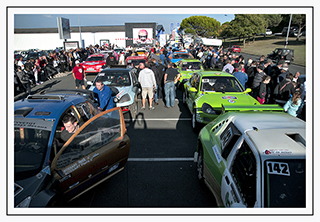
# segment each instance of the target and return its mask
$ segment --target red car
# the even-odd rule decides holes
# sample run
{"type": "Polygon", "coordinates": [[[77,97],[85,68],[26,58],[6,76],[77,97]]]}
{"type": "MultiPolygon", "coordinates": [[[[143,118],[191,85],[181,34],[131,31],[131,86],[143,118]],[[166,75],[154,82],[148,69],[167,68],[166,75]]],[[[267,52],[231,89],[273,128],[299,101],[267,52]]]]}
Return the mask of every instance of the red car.
{"type": "Polygon", "coordinates": [[[126,60],[126,64],[128,67],[128,65],[133,67],[142,62],[142,63],[146,63],[147,61],[147,57],[145,56],[129,56],[126,60]]]}
{"type": "Polygon", "coordinates": [[[229,49],[229,51],[234,52],[239,52],[240,54],[241,50],[241,49],[239,45],[232,45],[229,49]]]}
{"type": "Polygon", "coordinates": [[[102,54],[92,54],[94,55],[90,55],[86,60],[87,61],[82,62],[81,64],[83,67],[85,73],[98,73],[103,69],[106,67],[106,56],[102,54]]]}

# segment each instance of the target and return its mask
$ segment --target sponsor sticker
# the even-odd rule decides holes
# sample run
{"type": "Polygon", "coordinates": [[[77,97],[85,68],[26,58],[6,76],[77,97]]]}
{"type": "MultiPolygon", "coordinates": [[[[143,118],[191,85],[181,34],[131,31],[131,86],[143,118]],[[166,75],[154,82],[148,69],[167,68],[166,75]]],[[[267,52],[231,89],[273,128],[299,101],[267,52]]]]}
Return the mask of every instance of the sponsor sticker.
{"type": "Polygon", "coordinates": [[[235,100],[231,99],[229,99],[228,102],[231,103],[235,103],[235,100]]]}
{"type": "Polygon", "coordinates": [[[212,148],[218,162],[219,163],[220,163],[222,159],[218,150],[217,145],[213,146],[212,148]]]}
{"type": "Polygon", "coordinates": [[[237,97],[231,96],[223,96],[222,99],[237,99],[237,97]]]}
{"type": "Polygon", "coordinates": [[[264,149],[263,154],[268,155],[291,155],[292,153],[292,151],[288,149],[267,149],[269,150],[265,150],[264,149]]]}

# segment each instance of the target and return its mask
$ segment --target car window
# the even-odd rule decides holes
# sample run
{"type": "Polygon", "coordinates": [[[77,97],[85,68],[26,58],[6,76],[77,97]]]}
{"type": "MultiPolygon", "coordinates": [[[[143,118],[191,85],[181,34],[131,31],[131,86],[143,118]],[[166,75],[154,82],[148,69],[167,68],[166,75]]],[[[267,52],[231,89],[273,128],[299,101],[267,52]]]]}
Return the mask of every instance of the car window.
{"type": "Polygon", "coordinates": [[[181,70],[184,71],[188,71],[199,70],[201,69],[201,65],[200,62],[183,62],[182,65],[181,70]]]}
{"type": "Polygon", "coordinates": [[[76,105],[76,109],[77,109],[80,115],[81,119],[82,122],[86,122],[88,120],[92,117],[91,109],[88,103],[86,102],[81,103],[76,105]]]}
{"type": "Polygon", "coordinates": [[[256,169],[257,169],[255,156],[246,141],[244,140],[240,148],[237,152],[234,159],[231,167],[230,172],[241,196],[243,203],[248,207],[254,207],[256,200],[256,169]]]}
{"type": "Polygon", "coordinates": [[[241,135],[240,131],[236,128],[232,122],[230,122],[230,123],[227,127],[222,133],[220,137],[221,143],[222,157],[225,159],[227,159],[232,149],[240,137],[241,135]]]}
{"type": "Polygon", "coordinates": [[[95,151],[119,137],[121,136],[121,126],[120,119],[119,110],[108,112],[108,113],[85,124],[85,127],[79,131],[72,140],[72,136],[66,143],[66,149],[64,146],[62,152],[57,161],[57,168],[59,169],[71,164],[81,158],[95,151]]]}
{"type": "Polygon", "coordinates": [[[96,77],[94,81],[94,85],[97,80],[102,80],[104,84],[104,85],[111,86],[129,86],[131,85],[131,81],[129,75],[129,71],[125,70],[115,71],[111,69],[107,70],[107,71],[99,73],[97,77],[96,77]]]}
{"type": "Polygon", "coordinates": [[[270,159],[264,162],[264,207],[306,207],[306,200],[305,196],[306,188],[306,183],[305,159],[270,159]]]}
{"type": "Polygon", "coordinates": [[[14,123],[14,165],[15,177],[23,177],[28,175],[31,176],[34,174],[38,173],[43,163],[47,149],[49,140],[54,122],[55,121],[47,121],[42,119],[24,118],[15,118],[14,123]]]}
{"type": "Polygon", "coordinates": [[[210,76],[208,77],[204,77],[202,78],[201,91],[221,92],[242,92],[243,90],[240,85],[234,77],[228,77],[214,76],[210,76]]]}
{"type": "Polygon", "coordinates": [[[100,56],[95,56],[87,58],[86,62],[87,61],[103,61],[104,59],[104,57],[100,56]]]}

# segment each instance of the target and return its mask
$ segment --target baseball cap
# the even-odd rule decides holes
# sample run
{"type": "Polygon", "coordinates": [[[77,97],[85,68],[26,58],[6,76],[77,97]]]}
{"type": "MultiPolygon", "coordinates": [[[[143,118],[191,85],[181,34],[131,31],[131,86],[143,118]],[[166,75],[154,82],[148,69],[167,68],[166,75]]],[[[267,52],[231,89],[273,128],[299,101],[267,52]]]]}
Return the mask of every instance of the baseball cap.
{"type": "Polygon", "coordinates": [[[77,61],[75,61],[75,64],[79,64],[80,63],[77,59],[77,61]]]}

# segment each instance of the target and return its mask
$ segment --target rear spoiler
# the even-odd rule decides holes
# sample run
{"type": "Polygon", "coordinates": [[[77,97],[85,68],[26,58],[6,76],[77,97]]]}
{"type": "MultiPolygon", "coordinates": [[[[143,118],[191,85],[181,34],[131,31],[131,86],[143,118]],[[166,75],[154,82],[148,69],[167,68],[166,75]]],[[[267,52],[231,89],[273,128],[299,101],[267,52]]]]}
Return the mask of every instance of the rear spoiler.
{"type": "Polygon", "coordinates": [[[110,65],[110,68],[127,68],[127,65],[110,65]]]}
{"type": "Polygon", "coordinates": [[[63,95],[67,94],[80,95],[89,97],[90,99],[94,99],[93,92],[88,90],[78,89],[47,89],[49,90],[44,90],[40,92],[40,95],[49,94],[58,94],[63,95]]]}
{"type": "Polygon", "coordinates": [[[283,107],[279,106],[281,105],[276,104],[260,105],[262,104],[253,105],[249,105],[229,106],[225,106],[222,104],[221,103],[222,107],[222,113],[224,113],[232,111],[240,111],[238,112],[247,111],[262,111],[279,112],[284,112],[283,107]]]}

